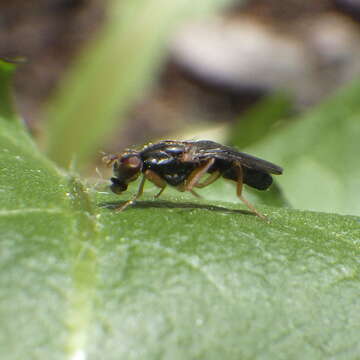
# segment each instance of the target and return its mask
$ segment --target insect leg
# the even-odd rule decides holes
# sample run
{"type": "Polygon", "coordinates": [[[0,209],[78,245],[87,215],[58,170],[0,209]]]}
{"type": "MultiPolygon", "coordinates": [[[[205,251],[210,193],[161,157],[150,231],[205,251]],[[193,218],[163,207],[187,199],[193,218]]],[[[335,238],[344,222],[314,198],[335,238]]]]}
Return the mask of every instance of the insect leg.
{"type": "Polygon", "coordinates": [[[240,199],[253,213],[259,217],[264,220],[267,220],[267,218],[259,212],[256,209],[248,200],[246,200],[242,194],[243,184],[243,173],[242,168],[240,164],[237,164],[236,169],[238,173],[237,188],[237,195],[240,199]]]}
{"type": "Polygon", "coordinates": [[[165,189],[167,184],[166,185],[166,181],[163,179],[153,171],[151,170],[146,170],[144,174],[146,178],[150,181],[155,185],[161,189],[154,197],[157,198],[160,196],[165,189]]]}
{"type": "Polygon", "coordinates": [[[195,187],[200,188],[206,187],[214,182],[221,176],[220,172],[216,171],[217,172],[213,172],[206,180],[201,183],[199,183],[195,184],[195,187]]]}
{"type": "Polygon", "coordinates": [[[205,164],[200,166],[191,173],[188,179],[185,184],[184,190],[187,191],[191,191],[193,187],[197,184],[202,176],[208,171],[210,167],[214,164],[215,160],[214,158],[209,158],[205,163],[205,164]]]}
{"type": "Polygon", "coordinates": [[[161,194],[162,194],[166,187],[162,187],[164,188],[161,188],[159,192],[155,195],[154,194],[154,198],[159,198],[161,194]]]}
{"type": "Polygon", "coordinates": [[[203,197],[197,193],[193,190],[190,190],[191,194],[198,198],[202,199],[203,197]]]}
{"type": "Polygon", "coordinates": [[[137,192],[133,198],[127,201],[120,207],[116,209],[119,213],[120,212],[124,210],[129,206],[135,203],[136,201],[143,193],[144,186],[146,178],[147,177],[143,176],[139,185],[138,191],[137,192]]]}

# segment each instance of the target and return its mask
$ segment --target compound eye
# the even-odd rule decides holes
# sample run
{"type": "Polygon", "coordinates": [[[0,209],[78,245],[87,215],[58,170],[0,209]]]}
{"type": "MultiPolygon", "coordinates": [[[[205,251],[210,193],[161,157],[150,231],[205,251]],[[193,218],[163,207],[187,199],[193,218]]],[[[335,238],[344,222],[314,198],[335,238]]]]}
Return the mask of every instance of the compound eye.
{"type": "MultiPolygon", "coordinates": [[[[113,169],[113,173],[118,183],[121,183],[123,187],[130,182],[134,181],[140,174],[142,166],[142,161],[139,155],[135,154],[126,154],[122,157],[114,162],[113,169]]],[[[117,185],[118,189],[121,185],[117,185]]],[[[127,190],[126,189],[121,191],[127,190]]]]}
{"type": "Polygon", "coordinates": [[[137,156],[133,156],[126,158],[122,159],[122,165],[130,169],[137,169],[141,167],[141,159],[137,156]]]}

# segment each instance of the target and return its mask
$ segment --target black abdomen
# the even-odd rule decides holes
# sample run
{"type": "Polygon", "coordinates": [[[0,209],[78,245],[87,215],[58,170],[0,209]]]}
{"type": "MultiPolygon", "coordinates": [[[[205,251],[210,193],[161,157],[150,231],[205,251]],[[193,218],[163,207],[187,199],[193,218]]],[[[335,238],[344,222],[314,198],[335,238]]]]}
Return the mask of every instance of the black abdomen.
{"type": "MultiPolygon", "coordinates": [[[[242,166],[243,178],[243,183],[259,190],[265,190],[272,184],[273,180],[271,175],[267,173],[242,166]]],[[[239,171],[236,166],[231,168],[223,172],[223,177],[235,181],[239,181],[239,171]]]]}
{"type": "Polygon", "coordinates": [[[270,174],[256,170],[251,169],[247,169],[243,167],[244,174],[244,177],[243,182],[246,184],[259,190],[266,190],[272,184],[273,180],[272,176],[270,174]]]}

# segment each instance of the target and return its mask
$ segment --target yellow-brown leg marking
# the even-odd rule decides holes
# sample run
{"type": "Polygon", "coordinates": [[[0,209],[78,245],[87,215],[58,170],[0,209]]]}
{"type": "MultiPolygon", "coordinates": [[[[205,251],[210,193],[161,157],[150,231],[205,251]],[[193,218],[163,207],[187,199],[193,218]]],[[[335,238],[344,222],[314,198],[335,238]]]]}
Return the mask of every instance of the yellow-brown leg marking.
{"type": "Polygon", "coordinates": [[[161,178],[161,177],[151,170],[146,170],[144,174],[146,178],[150,181],[155,185],[161,189],[154,197],[157,198],[160,196],[165,189],[167,185],[165,180],[161,178]]]}
{"type": "Polygon", "coordinates": [[[127,201],[120,207],[115,210],[119,212],[120,212],[124,210],[129,206],[133,204],[143,193],[144,186],[146,178],[143,176],[139,185],[138,191],[137,192],[135,196],[133,196],[133,198],[127,201]]]}
{"type": "Polygon", "coordinates": [[[210,158],[212,159],[207,160],[205,164],[194,170],[190,175],[185,185],[185,191],[191,191],[194,186],[198,183],[201,178],[213,164],[215,160],[216,159],[210,158]]]}
{"type": "Polygon", "coordinates": [[[239,176],[237,183],[237,195],[240,199],[253,213],[259,217],[264,220],[268,220],[266,217],[256,210],[256,208],[248,201],[244,198],[242,194],[243,184],[243,173],[242,168],[240,164],[238,164],[237,169],[239,176]]]}
{"type": "Polygon", "coordinates": [[[202,188],[207,186],[211,184],[217,180],[221,175],[220,172],[216,171],[217,172],[212,173],[204,182],[195,184],[194,186],[198,188],[202,188]]]}

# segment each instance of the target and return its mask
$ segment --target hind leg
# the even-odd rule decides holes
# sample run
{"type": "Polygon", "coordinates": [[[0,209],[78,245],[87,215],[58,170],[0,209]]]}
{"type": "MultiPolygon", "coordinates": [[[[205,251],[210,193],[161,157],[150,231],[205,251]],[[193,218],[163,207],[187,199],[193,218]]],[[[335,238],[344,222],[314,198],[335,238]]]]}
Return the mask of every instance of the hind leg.
{"type": "Polygon", "coordinates": [[[184,190],[187,191],[191,191],[198,183],[203,175],[208,171],[210,167],[214,164],[215,160],[214,158],[210,158],[202,165],[197,168],[192,172],[187,180],[184,185],[184,190]]]}
{"type": "Polygon", "coordinates": [[[211,184],[217,180],[221,175],[222,174],[218,171],[214,172],[213,172],[206,180],[201,183],[196,183],[194,186],[197,188],[202,188],[207,186],[211,184]]]}
{"type": "Polygon", "coordinates": [[[267,218],[258,211],[256,209],[248,200],[246,200],[242,194],[243,186],[243,173],[242,168],[240,164],[237,164],[236,168],[237,174],[238,172],[237,189],[237,195],[239,198],[251,211],[252,212],[259,217],[264,220],[267,220],[267,218]]]}

